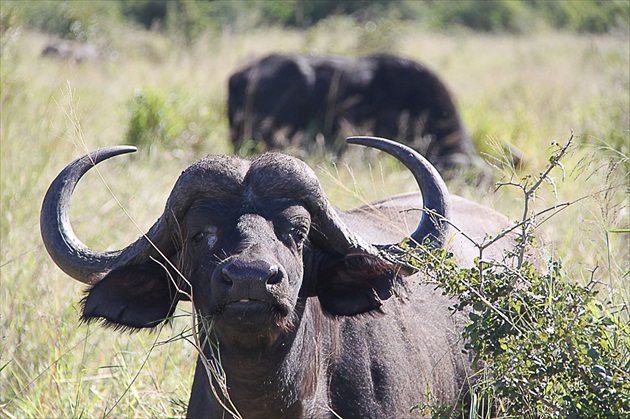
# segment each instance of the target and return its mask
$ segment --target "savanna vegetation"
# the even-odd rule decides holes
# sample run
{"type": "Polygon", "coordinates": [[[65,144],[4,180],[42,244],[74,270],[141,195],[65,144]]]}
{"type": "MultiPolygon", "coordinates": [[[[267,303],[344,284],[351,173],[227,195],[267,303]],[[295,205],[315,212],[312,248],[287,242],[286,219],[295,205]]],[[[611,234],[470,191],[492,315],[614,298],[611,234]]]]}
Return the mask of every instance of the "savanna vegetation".
{"type": "MultiPolygon", "coordinates": [[[[0,417],[177,417],[185,413],[196,355],[188,340],[191,334],[190,305],[181,304],[173,323],[154,332],[121,333],[79,323],[82,285],[64,275],[48,257],[39,237],[39,207],[49,183],[65,165],[88,150],[115,144],[136,143],[140,152],[104,163],[79,184],[71,210],[74,229],[86,244],[100,250],[121,248],[146,231],[160,214],[173,183],[184,168],[206,153],[231,153],[226,113],[227,77],[239,64],[273,50],[354,55],[382,51],[394,52],[423,62],[443,78],[456,98],[463,118],[485,160],[495,166],[494,179],[505,186],[485,189],[454,180],[448,186],[454,192],[501,211],[516,221],[533,220],[522,245],[539,249],[544,259],[553,258],[547,273],[532,273],[526,265],[516,275],[530,280],[527,292],[505,286],[515,279],[502,270],[453,271],[445,254],[422,262],[439,274],[433,279],[476,311],[467,334],[480,365],[497,360],[494,374],[502,374],[504,382],[482,380],[511,416],[510,407],[521,406],[534,416],[617,417],[627,414],[630,350],[628,305],[630,301],[630,161],[630,77],[628,3],[623,1],[573,3],[529,0],[491,2],[376,2],[308,2],[181,2],[147,1],[91,2],[2,2],[0,53],[0,340],[0,417]],[[59,37],[94,42],[105,52],[102,59],[78,63],[39,56],[48,40],[59,37]],[[511,168],[505,149],[516,146],[523,154],[524,167],[511,168]],[[538,179],[551,163],[552,168],[539,184],[538,179]]],[[[357,150],[334,162],[326,156],[298,153],[318,174],[333,203],[343,209],[415,187],[406,171],[386,157],[357,150]]],[[[440,415],[440,407],[418,406],[415,411],[440,415]]]]}

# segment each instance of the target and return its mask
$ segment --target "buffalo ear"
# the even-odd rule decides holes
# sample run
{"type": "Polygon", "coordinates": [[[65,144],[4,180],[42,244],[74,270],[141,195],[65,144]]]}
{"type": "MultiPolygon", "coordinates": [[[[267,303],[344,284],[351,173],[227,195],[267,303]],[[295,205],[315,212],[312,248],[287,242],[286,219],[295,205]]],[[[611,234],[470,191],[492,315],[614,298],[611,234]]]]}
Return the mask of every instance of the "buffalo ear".
{"type": "Polygon", "coordinates": [[[395,268],[377,257],[366,254],[350,254],[329,262],[320,269],[317,275],[315,287],[315,292],[324,310],[333,315],[350,316],[377,310],[381,312],[382,301],[387,299],[396,293],[401,281],[395,268]]]}
{"type": "Polygon", "coordinates": [[[143,328],[154,327],[166,319],[172,314],[179,299],[179,295],[166,270],[154,262],[142,265],[121,267],[110,272],[99,282],[90,289],[83,301],[83,319],[88,321],[95,319],[101,319],[107,324],[116,327],[143,328]]]}

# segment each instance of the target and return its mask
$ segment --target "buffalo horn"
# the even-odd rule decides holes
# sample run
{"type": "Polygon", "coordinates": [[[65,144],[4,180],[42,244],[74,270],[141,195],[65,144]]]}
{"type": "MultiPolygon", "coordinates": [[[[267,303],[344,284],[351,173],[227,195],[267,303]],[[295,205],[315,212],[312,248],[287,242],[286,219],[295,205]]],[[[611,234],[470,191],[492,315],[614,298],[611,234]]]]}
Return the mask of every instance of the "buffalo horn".
{"type": "Polygon", "coordinates": [[[163,227],[161,219],[153,226],[146,237],[142,237],[122,250],[100,252],[89,248],[78,239],[71,226],[69,216],[69,207],[72,194],[78,182],[86,172],[97,164],[112,157],[137,151],[136,147],[128,146],[117,146],[99,149],[73,161],[55,178],[48,190],[43,201],[40,219],[40,228],[44,244],[48,252],[54,261],[65,273],[83,283],[93,284],[99,281],[106,273],[139,255],[147,253],[152,247],[149,240],[153,241],[163,227]]]}
{"type": "Polygon", "coordinates": [[[442,178],[434,167],[418,152],[398,142],[376,137],[356,136],[347,138],[346,141],[351,144],[357,144],[379,149],[393,156],[406,166],[412,173],[419,187],[423,200],[423,214],[416,229],[410,236],[412,245],[423,243],[425,239],[429,239],[429,247],[434,248],[441,247],[445,239],[445,234],[448,226],[447,221],[450,214],[450,209],[448,201],[448,190],[442,178]]]}

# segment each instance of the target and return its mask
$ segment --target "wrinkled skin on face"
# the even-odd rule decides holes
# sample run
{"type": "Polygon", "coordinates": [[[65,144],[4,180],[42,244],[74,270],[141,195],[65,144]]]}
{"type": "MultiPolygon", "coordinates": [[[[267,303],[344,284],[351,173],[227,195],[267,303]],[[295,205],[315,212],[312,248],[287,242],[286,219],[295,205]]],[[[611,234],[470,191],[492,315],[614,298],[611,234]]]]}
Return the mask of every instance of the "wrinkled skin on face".
{"type": "Polygon", "coordinates": [[[222,205],[206,201],[197,202],[188,212],[183,222],[185,242],[183,260],[190,261],[190,267],[185,270],[194,290],[193,299],[201,314],[215,319],[215,330],[218,335],[228,340],[254,345],[267,345],[276,339],[279,333],[290,329],[303,277],[302,253],[310,227],[311,218],[309,212],[297,201],[265,197],[264,190],[255,190],[255,186],[248,186],[242,190],[247,197],[241,197],[240,205],[225,210],[222,205]]]}

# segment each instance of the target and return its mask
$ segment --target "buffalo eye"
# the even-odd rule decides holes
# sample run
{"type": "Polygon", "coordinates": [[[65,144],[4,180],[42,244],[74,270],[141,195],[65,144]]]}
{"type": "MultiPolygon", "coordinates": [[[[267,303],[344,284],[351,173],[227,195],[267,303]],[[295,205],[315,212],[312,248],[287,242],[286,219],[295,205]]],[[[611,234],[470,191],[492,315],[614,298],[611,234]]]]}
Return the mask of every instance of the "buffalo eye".
{"type": "Polygon", "coordinates": [[[296,246],[300,249],[301,249],[305,239],[306,239],[307,235],[306,229],[297,227],[296,228],[292,228],[290,231],[290,235],[292,238],[296,246]]]}
{"type": "Polygon", "coordinates": [[[197,245],[200,244],[204,237],[205,236],[203,232],[197,232],[192,238],[192,240],[193,244],[197,245]]]}
{"type": "Polygon", "coordinates": [[[302,205],[291,205],[280,212],[277,217],[274,217],[274,230],[276,230],[277,238],[285,244],[289,248],[300,253],[308,236],[311,223],[310,213],[302,205]]]}
{"type": "Polygon", "coordinates": [[[190,239],[193,245],[193,246],[197,246],[205,244],[210,248],[214,247],[217,242],[217,228],[213,226],[209,226],[200,231],[197,231],[190,234],[190,239]]]}

